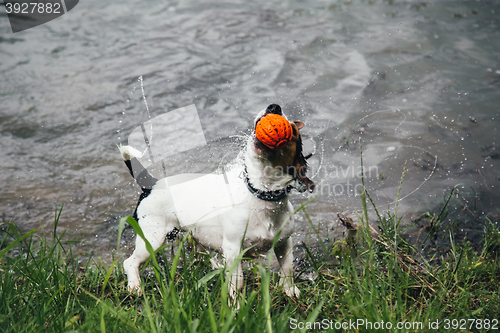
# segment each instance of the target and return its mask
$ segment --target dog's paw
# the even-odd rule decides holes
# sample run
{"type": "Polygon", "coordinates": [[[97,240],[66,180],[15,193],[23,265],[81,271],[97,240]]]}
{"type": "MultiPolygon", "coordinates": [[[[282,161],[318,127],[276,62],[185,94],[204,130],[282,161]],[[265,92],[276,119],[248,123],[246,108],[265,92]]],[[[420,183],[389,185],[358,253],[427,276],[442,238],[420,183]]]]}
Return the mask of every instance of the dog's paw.
{"type": "Polygon", "coordinates": [[[296,297],[296,298],[300,297],[300,290],[295,286],[290,286],[292,287],[287,287],[285,288],[285,292],[288,297],[292,298],[296,297]]]}
{"type": "Polygon", "coordinates": [[[230,297],[230,299],[235,300],[237,296],[237,290],[234,285],[235,284],[231,283],[229,284],[228,293],[230,297]]]}
{"type": "Polygon", "coordinates": [[[139,296],[142,296],[142,289],[138,283],[129,282],[127,289],[128,292],[131,293],[135,293],[139,296]]]}
{"type": "Polygon", "coordinates": [[[212,256],[210,259],[211,267],[212,265],[213,270],[223,269],[224,267],[225,266],[221,264],[216,256],[212,256]]]}
{"type": "Polygon", "coordinates": [[[239,310],[240,308],[240,299],[238,291],[232,283],[230,283],[229,286],[228,292],[230,297],[228,297],[228,306],[230,307],[234,307],[234,309],[239,310]]]}

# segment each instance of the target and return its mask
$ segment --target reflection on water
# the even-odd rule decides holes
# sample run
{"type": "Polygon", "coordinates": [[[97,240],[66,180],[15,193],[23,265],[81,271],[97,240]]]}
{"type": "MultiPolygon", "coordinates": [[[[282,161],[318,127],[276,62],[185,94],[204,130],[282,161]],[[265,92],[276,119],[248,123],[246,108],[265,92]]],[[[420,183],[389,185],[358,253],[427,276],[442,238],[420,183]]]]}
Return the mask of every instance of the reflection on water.
{"type": "MultiPolygon", "coordinates": [[[[359,211],[360,146],[361,139],[366,184],[376,203],[384,210],[394,205],[403,169],[406,164],[405,180],[401,190],[399,212],[407,212],[406,220],[441,203],[444,194],[459,182],[471,185],[477,193],[477,215],[498,219],[500,167],[498,96],[500,84],[499,44],[500,6],[497,2],[466,2],[340,1],[298,2],[294,1],[241,3],[236,1],[201,5],[195,1],[161,2],[142,7],[131,1],[107,3],[91,0],[79,4],[70,13],[39,27],[12,35],[7,19],[0,21],[0,125],[2,145],[0,206],[2,223],[14,219],[24,231],[52,224],[55,205],[65,204],[60,225],[90,248],[103,253],[113,246],[109,236],[116,231],[116,217],[132,213],[139,193],[116,149],[140,123],[148,122],[139,77],[144,76],[144,92],[152,117],[194,103],[209,147],[203,150],[192,149],[173,155],[165,164],[168,173],[211,173],[237,154],[257,112],[273,102],[281,105],[289,118],[306,122],[303,132],[306,152],[315,152],[310,160],[311,172],[318,187],[317,197],[306,210],[316,224],[337,228],[336,213],[359,211]]],[[[307,240],[310,235],[309,224],[301,214],[296,239],[307,240]]],[[[292,198],[296,206],[306,198],[296,193],[292,198]]]]}

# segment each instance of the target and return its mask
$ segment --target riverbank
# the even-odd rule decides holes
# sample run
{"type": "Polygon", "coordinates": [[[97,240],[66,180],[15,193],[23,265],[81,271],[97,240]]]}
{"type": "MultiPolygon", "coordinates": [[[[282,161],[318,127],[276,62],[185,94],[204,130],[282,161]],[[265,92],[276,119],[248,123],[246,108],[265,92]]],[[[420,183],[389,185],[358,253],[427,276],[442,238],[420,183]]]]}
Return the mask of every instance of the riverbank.
{"type": "MultiPolygon", "coordinates": [[[[500,328],[500,230],[495,220],[485,226],[481,243],[474,247],[466,240],[457,243],[453,228],[446,230],[450,238],[449,248],[439,253],[422,252],[423,246],[413,247],[402,228],[396,205],[393,213],[378,212],[378,230],[370,226],[368,208],[372,200],[367,191],[361,197],[363,209],[355,222],[341,216],[349,230],[346,239],[333,243],[327,240],[312,247],[303,244],[297,267],[297,283],[301,291],[301,298],[288,299],[278,285],[278,274],[258,262],[246,271],[245,284],[239,311],[229,306],[224,271],[212,271],[207,255],[194,253],[192,240],[186,236],[162,247],[143,272],[144,295],[139,297],[125,291],[126,277],[118,260],[107,266],[92,257],[81,262],[73,251],[71,241],[63,234],[58,236],[56,231],[59,220],[64,218],[60,210],[56,215],[52,237],[34,231],[23,235],[9,222],[8,227],[9,240],[4,240],[0,254],[1,264],[1,289],[0,314],[3,332],[68,332],[72,331],[131,332],[236,332],[345,331],[369,332],[378,329],[392,332],[425,331],[461,331],[484,332],[500,328]]],[[[429,213],[419,220],[435,227],[441,227],[445,216],[429,213]]],[[[306,204],[296,210],[308,209],[306,204]]]]}

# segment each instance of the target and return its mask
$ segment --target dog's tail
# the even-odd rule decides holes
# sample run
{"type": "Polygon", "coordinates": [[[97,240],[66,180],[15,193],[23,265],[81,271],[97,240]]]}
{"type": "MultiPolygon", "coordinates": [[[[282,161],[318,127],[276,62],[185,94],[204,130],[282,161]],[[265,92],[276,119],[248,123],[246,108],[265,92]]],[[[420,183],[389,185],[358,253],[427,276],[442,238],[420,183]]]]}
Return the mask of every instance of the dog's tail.
{"type": "Polygon", "coordinates": [[[158,179],[152,176],[143,166],[138,159],[142,157],[142,153],[136,149],[130,146],[118,146],[118,148],[130,173],[137,183],[141,188],[143,192],[150,192],[154,185],[157,183],[158,179]]]}

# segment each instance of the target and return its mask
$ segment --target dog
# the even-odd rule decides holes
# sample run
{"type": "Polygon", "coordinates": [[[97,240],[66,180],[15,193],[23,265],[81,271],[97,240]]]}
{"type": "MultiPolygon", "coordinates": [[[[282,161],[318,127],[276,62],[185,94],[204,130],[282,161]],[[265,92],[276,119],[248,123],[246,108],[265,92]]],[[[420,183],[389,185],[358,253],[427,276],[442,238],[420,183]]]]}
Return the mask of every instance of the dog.
{"type": "MultiPolygon", "coordinates": [[[[315,185],[306,175],[307,163],[302,151],[302,141],[299,131],[305,124],[300,121],[290,122],[293,134],[288,144],[282,149],[274,150],[269,148],[257,139],[254,130],[247,140],[246,146],[240,153],[236,161],[220,174],[198,175],[189,174],[157,179],[150,174],[138,160],[143,155],[136,149],[129,146],[120,146],[119,150],[130,172],[142,190],[134,215],[147,239],[155,251],[162,245],[167,235],[179,229],[191,232],[193,237],[199,245],[216,251],[223,256],[227,268],[231,267],[243,249],[247,249],[245,256],[254,256],[267,253],[272,247],[277,235],[274,251],[280,266],[280,285],[289,297],[298,297],[300,292],[293,282],[293,259],[291,235],[293,231],[293,208],[288,199],[289,192],[294,189],[300,192],[313,192],[315,185]]],[[[134,253],[122,263],[128,279],[128,290],[141,293],[139,267],[148,259],[150,255],[142,238],[137,235],[134,253]]],[[[233,300],[243,285],[243,275],[240,261],[238,262],[229,282],[229,294],[233,300]]],[[[272,104],[258,114],[254,123],[255,127],[260,119],[271,113],[285,117],[279,105],[272,104]]]]}

